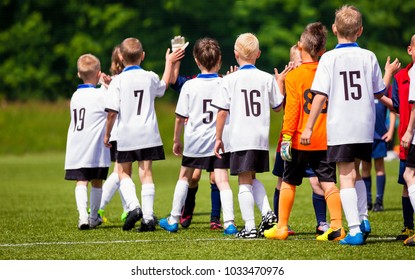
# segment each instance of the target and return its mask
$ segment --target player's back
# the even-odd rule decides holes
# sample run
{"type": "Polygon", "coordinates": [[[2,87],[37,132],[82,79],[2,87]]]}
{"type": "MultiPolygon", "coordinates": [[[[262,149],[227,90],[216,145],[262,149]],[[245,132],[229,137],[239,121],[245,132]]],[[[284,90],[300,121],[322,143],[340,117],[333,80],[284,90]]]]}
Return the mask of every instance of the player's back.
{"type": "Polygon", "coordinates": [[[214,105],[220,108],[229,110],[230,114],[229,120],[230,124],[229,130],[230,142],[233,151],[238,151],[251,149],[264,150],[268,150],[269,146],[268,139],[269,135],[270,115],[270,107],[276,108],[282,105],[283,98],[278,89],[276,83],[274,76],[258,69],[252,65],[245,65],[235,72],[224,77],[219,98],[223,102],[219,101],[214,105]]]}
{"type": "Polygon", "coordinates": [[[383,92],[385,88],[381,71],[376,56],[369,50],[362,49],[356,44],[343,44],[326,53],[321,57],[314,81],[313,80],[312,90],[327,95],[328,99],[327,131],[328,145],[334,145],[360,143],[368,143],[373,142],[373,138],[375,119],[375,110],[374,95],[383,92]]]}
{"type": "Polygon", "coordinates": [[[105,106],[106,94],[105,89],[100,88],[98,89],[89,85],[81,85],[73,95],[70,102],[71,122],[68,131],[65,165],[65,169],[72,169],[96,167],[108,167],[110,163],[109,149],[104,146],[103,139],[107,114],[105,111],[105,106]]]}
{"type": "Polygon", "coordinates": [[[160,80],[157,74],[145,70],[138,66],[131,66],[125,68],[123,72],[114,79],[110,84],[108,90],[111,96],[109,101],[108,108],[118,112],[118,131],[117,148],[121,151],[126,151],[153,147],[163,145],[159,133],[154,103],[155,103],[155,98],[163,96],[166,88],[164,81],[160,80]]]}

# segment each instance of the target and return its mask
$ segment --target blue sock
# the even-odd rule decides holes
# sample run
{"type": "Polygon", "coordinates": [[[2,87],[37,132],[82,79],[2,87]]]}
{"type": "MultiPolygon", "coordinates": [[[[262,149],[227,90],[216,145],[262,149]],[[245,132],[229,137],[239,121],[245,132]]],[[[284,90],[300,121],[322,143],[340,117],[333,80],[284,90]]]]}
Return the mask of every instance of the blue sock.
{"type": "Polygon", "coordinates": [[[211,212],[211,218],[214,217],[219,217],[220,219],[221,203],[220,196],[220,192],[216,184],[212,184],[211,182],[211,207],[212,205],[211,212]]]}
{"type": "Polygon", "coordinates": [[[314,193],[312,195],[312,199],[315,213],[317,222],[317,224],[318,226],[320,222],[326,222],[326,217],[327,205],[325,199],[325,197],[314,193]]]}
{"type": "Polygon", "coordinates": [[[383,197],[385,189],[386,179],[386,175],[380,175],[376,176],[376,187],[377,191],[376,196],[376,202],[382,203],[383,205],[383,197]]]}
{"type": "Polygon", "coordinates": [[[367,202],[368,204],[372,204],[372,192],[371,194],[372,182],[371,177],[365,177],[363,178],[362,178],[365,184],[367,193],[367,202]]]}
{"type": "Polygon", "coordinates": [[[414,227],[414,221],[413,217],[414,213],[414,208],[413,210],[412,205],[409,197],[402,197],[402,207],[404,223],[404,226],[413,229],[414,227]]]}
{"type": "Polygon", "coordinates": [[[277,218],[278,221],[278,214],[279,202],[280,190],[276,188],[275,187],[274,196],[273,204],[274,208],[274,212],[277,218]]]}

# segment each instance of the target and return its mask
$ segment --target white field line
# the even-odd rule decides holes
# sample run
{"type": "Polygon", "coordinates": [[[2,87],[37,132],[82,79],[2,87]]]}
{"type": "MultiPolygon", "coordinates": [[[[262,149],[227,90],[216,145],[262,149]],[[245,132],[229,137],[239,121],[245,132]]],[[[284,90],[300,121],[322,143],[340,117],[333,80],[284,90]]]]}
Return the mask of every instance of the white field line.
{"type": "MultiPolygon", "coordinates": [[[[0,244],[0,247],[18,247],[41,246],[66,245],[78,245],[101,244],[107,244],[138,243],[148,243],[171,242],[178,242],[182,243],[183,241],[190,242],[220,241],[224,242],[233,241],[243,242],[252,241],[267,241],[264,238],[250,239],[222,238],[203,238],[199,239],[175,239],[141,240],[119,240],[97,241],[93,241],[71,242],[40,242],[26,243],[4,244],[0,244]]],[[[367,241],[388,241],[395,240],[395,237],[370,237],[367,241]]],[[[286,241],[294,240],[296,241],[307,240],[314,240],[316,239],[302,238],[290,238],[286,241]]]]}

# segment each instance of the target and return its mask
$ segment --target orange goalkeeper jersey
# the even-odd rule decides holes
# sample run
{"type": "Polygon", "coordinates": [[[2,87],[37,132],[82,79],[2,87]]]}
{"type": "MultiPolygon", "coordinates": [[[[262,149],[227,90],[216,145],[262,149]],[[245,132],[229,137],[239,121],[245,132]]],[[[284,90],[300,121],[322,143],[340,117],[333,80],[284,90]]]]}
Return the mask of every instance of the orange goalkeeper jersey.
{"type": "Polygon", "coordinates": [[[327,102],[317,119],[313,131],[312,136],[310,140],[311,144],[307,146],[300,144],[300,138],[307,122],[311,107],[312,101],[314,96],[310,90],[314,77],[317,68],[318,62],[312,62],[310,63],[304,63],[288,73],[285,80],[286,96],[286,103],[284,112],[282,133],[292,136],[292,148],[299,150],[327,150],[326,122],[327,110],[327,102]]]}

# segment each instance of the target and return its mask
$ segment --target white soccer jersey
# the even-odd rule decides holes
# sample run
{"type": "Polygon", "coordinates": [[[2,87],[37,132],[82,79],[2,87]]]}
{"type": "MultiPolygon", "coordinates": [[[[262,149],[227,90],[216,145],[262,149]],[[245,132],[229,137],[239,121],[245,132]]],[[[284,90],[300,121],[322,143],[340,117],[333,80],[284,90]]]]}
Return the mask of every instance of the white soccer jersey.
{"type": "Polygon", "coordinates": [[[326,95],[328,99],[327,124],[327,140],[329,146],[359,143],[373,143],[374,130],[376,115],[374,99],[374,95],[381,93],[385,90],[385,85],[382,78],[382,73],[376,57],[374,53],[368,50],[360,48],[357,43],[352,43],[348,44],[340,44],[334,49],[325,53],[320,59],[314,80],[311,89],[312,91],[326,95]]]}
{"type": "Polygon", "coordinates": [[[154,147],[161,146],[162,142],[159,131],[154,104],[155,98],[163,96],[166,89],[165,81],[159,79],[158,75],[153,72],[144,70],[138,66],[125,67],[124,71],[112,80],[108,88],[110,98],[106,108],[118,112],[117,143],[117,150],[122,151],[130,151],[154,147]]]}
{"type": "MultiPolygon", "coordinates": [[[[190,80],[185,83],[182,88],[176,108],[176,114],[183,117],[188,118],[185,128],[184,135],[184,146],[183,155],[189,157],[206,157],[214,155],[214,150],[216,131],[216,118],[218,109],[211,106],[211,102],[218,93],[222,79],[216,74],[200,74],[195,78],[190,80]]],[[[227,128],[224,128],[223,141],[225,145],[225,152],[229,151],[227,128]]]]}
{"type": "Polygon", "coordinates": [[[229,111],[229,133],[231,152],[247,150],[269,150],[270,107],[275,108],[281,106],[284,98],[279,90],[274,76],[258,69],[253,65],[244,65],[237,71],[224,77],[222,83],[220,94],[216,97],[212,103],[215,107],[229,111]]]}
{"type": "Polygon", "coordinates": [[[105,167],[109,167],[111,163],[110,158],[110,149],[106,148],[103,141],[105,129],[107,114],[105,110],[106,93],[104,88],[98,89],[91,85],[83,84],[78,87],[71,99],[70,106],[71,120],[67,136],[67,140],[65,162],[65,170],[73,169],[88,168],[105,167]]]}

